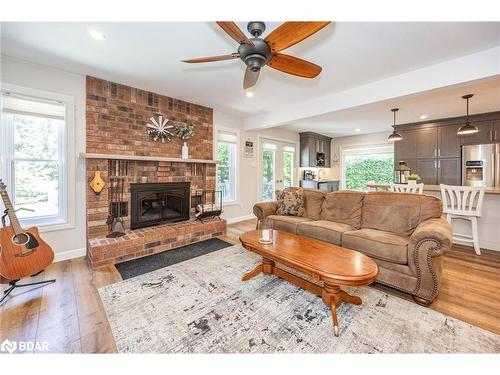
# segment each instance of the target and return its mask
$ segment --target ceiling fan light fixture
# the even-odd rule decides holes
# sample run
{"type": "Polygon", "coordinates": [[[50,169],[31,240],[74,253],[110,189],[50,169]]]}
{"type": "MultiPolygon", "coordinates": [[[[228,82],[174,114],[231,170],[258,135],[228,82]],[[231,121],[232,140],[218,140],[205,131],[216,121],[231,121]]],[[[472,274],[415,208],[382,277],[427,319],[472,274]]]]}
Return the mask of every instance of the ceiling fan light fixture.
{"type": "Polygon", "coordinates": [[[469,99],[473,97],[473,94],[468,94],[461,97],[466,100],[467,104],[466,111],[466,120],[465,124],[458,129],[457,134],[458,135],[468,135],[473,134],[478,132],[479,130],[476,126],[472,125],[469,120],[469,99]]]}
{"type": "Polygon", "coordinates": [[[396,124],[396,112],[399,111],[399,108],[394,108],[390,110],[393,112],[393,123],[392,128],[393,126],[393,130],[392,134],[389,135],[388,140],[394,142],[401,141],[403,138],[401,134],[397,132],[395,128],[396,124]]]}

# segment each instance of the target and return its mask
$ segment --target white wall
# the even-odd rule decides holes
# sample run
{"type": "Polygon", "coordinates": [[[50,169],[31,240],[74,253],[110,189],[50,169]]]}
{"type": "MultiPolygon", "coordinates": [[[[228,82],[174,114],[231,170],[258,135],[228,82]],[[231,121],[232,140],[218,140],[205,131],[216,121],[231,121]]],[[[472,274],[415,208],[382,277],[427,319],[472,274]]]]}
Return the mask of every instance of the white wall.
{"type": "Polygon", "coordinates": [[[391,132],[384,132],[358,135],[335,138],[332,142],[331,149],[331,157],[336,159],[339,161],[336,163],[332,163],[332,167],[330,171],[330,174],[333,179],[337,179],[341,181],[342,177],[342,173],[341,169],[342,165],[341,160],[342,157],[341,152],[342,148],[355,146],[368,145],[372,145],[391,144],[387,140],[387,138],[390,133],[391,132]]]}
{"type": "Polygon", "coordinates": [[[76,158],[79,153],[85,151],[85,76],[66,72],[61,70],[26,62],[2,55],[0,61],[1,69],[0,82],[72,96],[75,102],[75,135],[74,144],[68,144],[68,148],[72,148],[74,157],[68,161],[75,169],[75,179],[69,182],[69,189],[75,189],[75,200],[74,227],[67,229],[42,232],[42,237],[53,249],[56,254],[56,260],[60,260],[85,255],[86,247],[85,220],[85,174],[84,163],[76,158]]]}
{"type": "MultiPolygon", "coordinates": [[[[239,177],[237,184],[238,204],[229,205],[224,207],[224,212],[222,216],[230,222],[249,217],[253,217],[252,210],[254,204],[260,200],[258,197],[259,170],[258,166],[259,160],[259,138],[264,137],[291,142],[296,144],[297,149],[296,156],[296,165],[298,165],[298,147],[299,137],[297,132],[277,128],[254,131],[244,131],[242,118],[226,114],[218,110],[214,110],[214,125],[215,129],[222,128],[234,129],[240,132],[238,173],[239,177]],[[254,141],[254,156],[252,159],[244,157],[244,144],[246,140],[254,141]]],[[[298,184],[298,168],[296,169],[294,185],[298,184]]]]}

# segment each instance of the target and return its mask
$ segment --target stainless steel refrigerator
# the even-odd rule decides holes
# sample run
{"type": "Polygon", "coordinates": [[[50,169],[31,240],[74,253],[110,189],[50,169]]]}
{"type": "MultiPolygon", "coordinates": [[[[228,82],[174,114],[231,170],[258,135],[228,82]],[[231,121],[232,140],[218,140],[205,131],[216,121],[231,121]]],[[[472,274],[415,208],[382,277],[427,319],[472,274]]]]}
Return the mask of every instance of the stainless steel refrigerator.
{"type": "Polygon", "coordinates": [[[469,186],[500,187],[500,143],[494,144],[470,145],[462,147],[462,185],[469,186]]]}

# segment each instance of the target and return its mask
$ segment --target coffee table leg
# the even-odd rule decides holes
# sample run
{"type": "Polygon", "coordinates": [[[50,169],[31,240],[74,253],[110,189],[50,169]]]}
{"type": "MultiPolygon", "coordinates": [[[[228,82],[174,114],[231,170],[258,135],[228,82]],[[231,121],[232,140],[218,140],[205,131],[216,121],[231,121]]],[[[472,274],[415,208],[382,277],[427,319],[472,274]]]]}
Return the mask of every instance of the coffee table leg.
{"type": "Polygon", "coordinates": [[[361,298],[357,296],[353,296],[342,290],[336,285],[329,284],[325,282],[323,287],[322,298],[325,304],[331,308],[333,324],[334,328],[334,335],[339,337],[339,327],[337,315],[337,309],[341,302],[351,303],[359,306],[362,302],[361,298]]]}
{"type": "Polygon", "coordinates": [[[262,272],[263,272],[263,264],[260,264],[253,269],[253,270],[247,273],[242,277],[242,281],[247,281],[256,276],[262,272]]]}

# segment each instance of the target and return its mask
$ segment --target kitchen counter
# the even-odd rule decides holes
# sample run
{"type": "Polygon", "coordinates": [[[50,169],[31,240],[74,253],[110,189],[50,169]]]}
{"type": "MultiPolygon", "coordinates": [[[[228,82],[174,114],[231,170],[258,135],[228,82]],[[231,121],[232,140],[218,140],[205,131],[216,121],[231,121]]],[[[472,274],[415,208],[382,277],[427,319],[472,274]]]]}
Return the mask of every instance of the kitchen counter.
{"type": "MultiPolygon", "coordinates": [[[[371,190],[382,191],[386,191],[390,188],[390,184],[367,184],[367,187],[371,190]]],[[[434,192],[439,192],[440,190],[440,186],[438,185],[425,185],[424,183],[424,193],[425,191],[434,192]]],[[[499,194],[500,196],[500,188],[486,188],[485,193],[486,194],[499,194]]]]}

